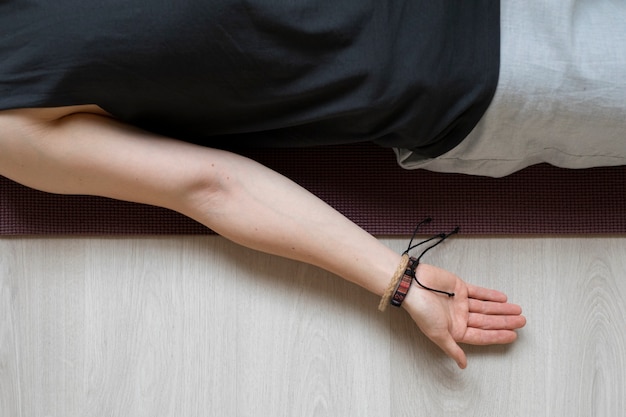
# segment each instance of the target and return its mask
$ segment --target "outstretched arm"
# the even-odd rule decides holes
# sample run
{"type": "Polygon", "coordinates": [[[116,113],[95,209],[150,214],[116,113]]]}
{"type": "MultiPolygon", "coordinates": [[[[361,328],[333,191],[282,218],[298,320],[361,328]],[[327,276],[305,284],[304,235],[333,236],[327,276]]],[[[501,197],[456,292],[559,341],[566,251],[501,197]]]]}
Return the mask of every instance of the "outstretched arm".
{"type": "MultiPolygon", "coordinates": [[[[102,115],[78,113],[58,118],[33,117],[38,112],[18,111],[0,113],[0,174],[37,189],[55,193],[96,195],[165,207],[187,215],[231,240],[251,248],[312,264],[334,273],[379,295],[383,293],[400,260],[400,255],[391,250],[323,202],[290,180],[251,160],[231,153],[184,143],[138,130],[102,115]]],[[[520,307],[507,303],[505,294],[467,285],[454,275],[429,265],[419,265],[420,279],[440,288],[448,288],[458,294],[452,299],[414,287],[403,304],[422,331],[463,367],[467,366],[465,356],[456,342],[480,344],[509,343],[516,339],[515,330],[525,324],[520,307]]]]}

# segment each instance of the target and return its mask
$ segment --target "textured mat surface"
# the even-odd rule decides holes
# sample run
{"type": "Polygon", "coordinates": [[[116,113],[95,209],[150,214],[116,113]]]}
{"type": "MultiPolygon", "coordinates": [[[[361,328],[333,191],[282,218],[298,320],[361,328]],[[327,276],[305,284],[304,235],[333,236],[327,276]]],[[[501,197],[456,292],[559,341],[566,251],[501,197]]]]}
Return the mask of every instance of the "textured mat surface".
{"type": "MultiPolygon", "coordinates": [[[[392,154],[370,145],[311,149],[267,150],[245,153],[288,176],[314,193],[371,233],[379,235],[407,235],[423,217],[432,216],[435,220],[424,232],[449,230],[458,225],[462,234],[626,234],[626,167],[565,170],[543,165],[535,166],[501,179],[401,170],[396,164],[392,154]]],[[[30,190],[0,176],[0,235],[122,235],[153,234],[198,234],[211,233],[205,227],[176,213],[164,209],[88,196],[60,196],[30,190]]]]}

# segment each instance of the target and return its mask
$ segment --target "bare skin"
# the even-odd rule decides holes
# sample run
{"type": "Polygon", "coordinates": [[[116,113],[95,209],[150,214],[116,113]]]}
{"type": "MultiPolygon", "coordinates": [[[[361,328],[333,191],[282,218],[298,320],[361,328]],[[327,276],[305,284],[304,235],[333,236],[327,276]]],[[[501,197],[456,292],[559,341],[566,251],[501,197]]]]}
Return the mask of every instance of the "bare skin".
{"type": "MultiPolygon", "coordinates": [[[[148,133],[118,122],[99,107],[89,105],[46,109],[21,109],[0,112],[0,174],[28,186],[45,191],[64,194],[89,194],[165,207],[187,215],[233,241],[254,249],[318,266],[381,296],[400,261],[400,256],[313,195],[281,175],[249,159],[227,152],[201,147],[148,133]]],[[[467,367],[467,358],[458,343],[482,345],[512,343],[517,337],[516,331],[527,323],[519,306],[509,303],[504,293],[467,284],[453,273],[422,263],[417,271],[423,283],[456,293],[452,299],[414,286],[402,305],[422,331],[462,368],[467,367]]]]}

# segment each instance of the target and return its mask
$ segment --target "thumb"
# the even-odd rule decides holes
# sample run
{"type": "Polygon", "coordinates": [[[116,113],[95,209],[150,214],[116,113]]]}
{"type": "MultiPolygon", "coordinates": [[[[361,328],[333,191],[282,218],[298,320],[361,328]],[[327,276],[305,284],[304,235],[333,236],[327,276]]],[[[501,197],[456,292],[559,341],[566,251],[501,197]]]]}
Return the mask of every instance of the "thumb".
{"type": "Polygon", "coordinates": [[[447,334],[442,340],[437,340],[436,343],[448,356],[455,360],[460,369],[465,369],[467,366],[467,358],[464,352],[458,344],[454,340],[451,335],[447,334]]]}

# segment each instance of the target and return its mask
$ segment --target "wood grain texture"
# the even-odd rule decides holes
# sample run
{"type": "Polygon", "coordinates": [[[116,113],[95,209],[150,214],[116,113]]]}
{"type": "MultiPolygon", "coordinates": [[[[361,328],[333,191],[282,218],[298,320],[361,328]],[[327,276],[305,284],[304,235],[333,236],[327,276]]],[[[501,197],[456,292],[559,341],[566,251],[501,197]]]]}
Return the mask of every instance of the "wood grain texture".
{"type": "MultiPolygon", "coordinates": [[[[428,255],[426,261],[457,272],[468,281],[505,290],[513,301],[522,304],[529,322],[513,346],[468,347],[469,369],[461,371],[426,339],[401,309],[378,314],[376,297],[319,269],[246,250],[215,236],[201,237],[132,238],[0,238],[0,417],[169,416],[511,416],[625,416],[626,405],[626,237],[538,238],[478,238],[456,237],[428,255]]],[[[406,245],[405,238],[384,241],[399,251],[406,245]]]]}

